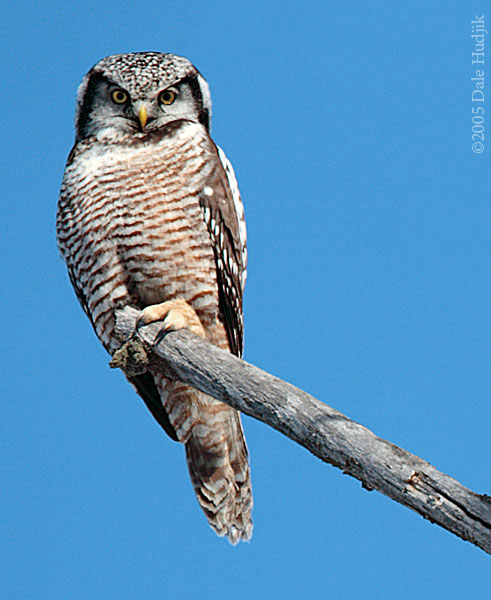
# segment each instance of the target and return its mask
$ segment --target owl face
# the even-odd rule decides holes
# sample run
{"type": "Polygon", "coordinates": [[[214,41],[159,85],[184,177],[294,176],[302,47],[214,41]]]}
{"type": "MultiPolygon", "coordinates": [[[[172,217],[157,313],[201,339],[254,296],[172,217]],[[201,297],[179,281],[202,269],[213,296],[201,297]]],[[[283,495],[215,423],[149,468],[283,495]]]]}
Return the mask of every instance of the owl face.
{"type": "Polygon", "coordinates": [[[194,66],[185,58],[170,54],[152,53],[147,52],[110,56],[98,62],[84,78],[79,88],[77,100],[76,129],[77,141],[90,136],[102,134],[116,140],[131,136],[141,136],[164,127],[170,123],[183,120],[200,123],[209,131],[211,112],[211,101],[207,83],[194,66]]]}

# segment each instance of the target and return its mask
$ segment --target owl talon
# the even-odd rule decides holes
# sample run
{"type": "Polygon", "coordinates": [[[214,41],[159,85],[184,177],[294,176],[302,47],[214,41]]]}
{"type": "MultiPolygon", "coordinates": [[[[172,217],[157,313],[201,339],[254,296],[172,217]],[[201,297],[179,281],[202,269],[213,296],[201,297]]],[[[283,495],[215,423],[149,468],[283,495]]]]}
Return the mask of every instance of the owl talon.
{"type": "Polygon", "coordinates": [[[137,328],[150,323],[159,321],[163,321],[162,329],[158,336],[158,342],[168,332],[182,329],[186,329],[204,338],[206,337],[205,331],[198,316],[192,307],[188,303],[183,300],[178,299],[146,307],[142,312],[137,324],[137,328]]]}

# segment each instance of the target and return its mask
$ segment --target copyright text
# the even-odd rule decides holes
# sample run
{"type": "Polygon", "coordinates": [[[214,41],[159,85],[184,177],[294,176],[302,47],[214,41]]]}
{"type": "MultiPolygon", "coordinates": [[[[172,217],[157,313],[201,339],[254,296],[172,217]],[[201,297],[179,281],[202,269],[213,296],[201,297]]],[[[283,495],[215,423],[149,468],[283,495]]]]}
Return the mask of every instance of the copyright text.
{"type": "Polygon", "coordinates": [[[472,114],[472,151],[477,154],[483,153],[485,148],[485,73],[484,69],[485,61],[485,37],[488,32],[485,27],[485,14],[477,15],[471,21],[471,39],[473,40],[472,55],[473,74],[471,78],[472,86],[471,102],[472,114]]]}

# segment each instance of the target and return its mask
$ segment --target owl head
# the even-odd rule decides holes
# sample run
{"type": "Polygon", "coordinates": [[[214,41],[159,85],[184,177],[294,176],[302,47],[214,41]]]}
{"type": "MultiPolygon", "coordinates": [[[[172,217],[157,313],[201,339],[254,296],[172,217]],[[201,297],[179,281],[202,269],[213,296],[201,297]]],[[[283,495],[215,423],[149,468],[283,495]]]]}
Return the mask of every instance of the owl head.
{"type": "Polygon", "coordinates": [[[211,101],[208,84],[199,72],[186,58],[166,53],[144,52],[108,56],[100,61],[86,74],[79,87],[77,98],[76,123],[76,141],[103,132],[116,139],[136,135],[140,136],[163,127],[173,122],[186,120],[200,123],[209,131],[211,115],[211,101]]]}

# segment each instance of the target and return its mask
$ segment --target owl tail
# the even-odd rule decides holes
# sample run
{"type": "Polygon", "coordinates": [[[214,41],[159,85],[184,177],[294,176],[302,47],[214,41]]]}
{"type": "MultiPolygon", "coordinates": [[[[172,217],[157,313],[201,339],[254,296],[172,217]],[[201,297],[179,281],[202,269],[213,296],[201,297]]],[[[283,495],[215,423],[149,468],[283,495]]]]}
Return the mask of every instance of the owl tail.
{"type": "Polygon", "coordinates": [[[207,406],[206,414],[207,418],[200,419],[195,423],[185,444],[187,464],[198,501],[211,526],[219,536],[227,536],[232,545],[251,539],[253,526],[251,516],[253,502],[247,449],[238,412],[231,408],[208,397],[200,394],[202,400],[207,406]]]}

